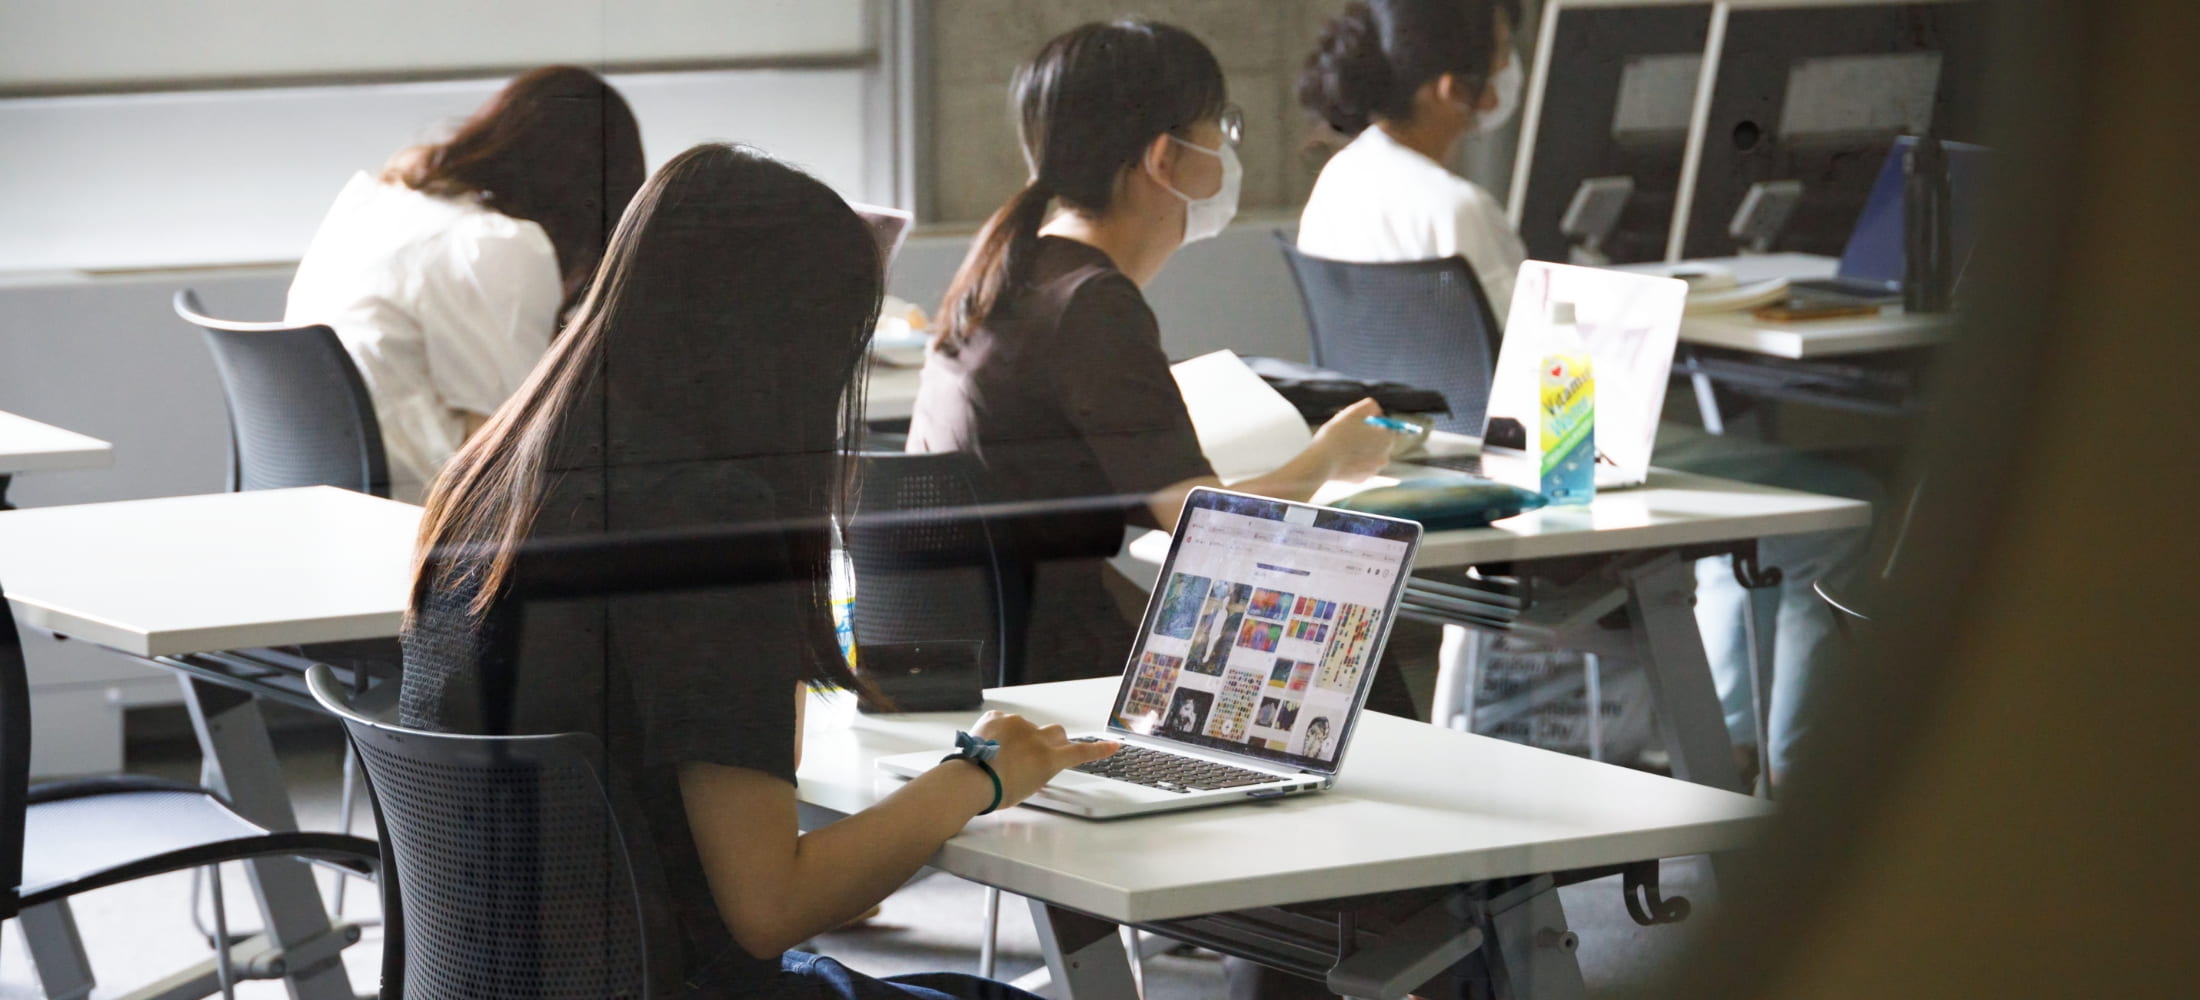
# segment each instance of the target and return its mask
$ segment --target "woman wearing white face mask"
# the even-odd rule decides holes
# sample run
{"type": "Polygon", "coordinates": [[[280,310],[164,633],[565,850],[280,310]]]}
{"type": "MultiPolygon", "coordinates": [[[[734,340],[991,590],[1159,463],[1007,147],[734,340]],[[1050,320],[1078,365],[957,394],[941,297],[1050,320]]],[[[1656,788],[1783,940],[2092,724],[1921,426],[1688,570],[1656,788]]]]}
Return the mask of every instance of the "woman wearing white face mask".
{"type": "MultiPolygon", "coordinates": [[[[1241,170],[1235,151],[1241,116],[1228,103],[1221,69],[1207,47],[1181,28],[1127,20],[1079,27],[1049,42],[1015,78],[1021,140],[1033,179],[985,225],[945,297],[912,420],[910,451],[971,451],[985,463],[1000,499],[1030,501],[1125,497],[1115,509],[1057,518],[1037,537],[1006,540],[1019,551],[1090,551],[1094,558],[1041,560],[1017,569],[1029,598],[1015,680],[1032,682],[1119,674],[1135,630],[1106,589],[1103,555],[1117,549],[1125,524],[1172,526],[1191,487],[1219,484],[1201,451],[1163,353],[1157,321],[1140,292],[1181,244],[1220,233],[1235,212],[1241,170]]],[[[1363,422],[1379,408],[1365,400],[1323,426],[1308,449],[1281,468],[1235,488],[1281,498],[1304,499],[1328,479],[1363,479],[1385,464],[1390,435],[1363,422]]]]}
{"type": "Polygon", "coordinates": [[[1325,165],[1303,212],[1298,239],[1299,250],[1318,257],[1359,262],[1385,262],[1461,256],[1474,268],[1497,318],[1504,318],[1525,248],[1492,195],[1443,166],[1456,145],[1467,136],[1495,131],[1509,120],[1518,106],[1522,75],[1511,49],[1511,34],[1520,14],[1517,0],[1372,0],[1352,3],[1328,25],[1299,80],[1300,101],[1341,133],[1357,137],[1325,165]]]}

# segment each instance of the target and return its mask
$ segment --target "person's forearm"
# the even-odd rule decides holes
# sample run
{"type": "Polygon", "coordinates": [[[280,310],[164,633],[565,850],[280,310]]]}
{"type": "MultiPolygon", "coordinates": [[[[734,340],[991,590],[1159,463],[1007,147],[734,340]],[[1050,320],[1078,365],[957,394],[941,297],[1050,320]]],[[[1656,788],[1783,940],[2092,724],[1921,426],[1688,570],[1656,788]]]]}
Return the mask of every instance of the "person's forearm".
{"type": "MultiPolygon", "coordinates": [[[[1282,466],[1268,473],[1232,484],[1227,488],[1240,492],[1290,501],[1307,501],[1332,478],[1333,464],[1316,449],[1308,448],[1282,466]]],[[[1149,496],[1148,506],[1157,525],[1168,530],[1177,522],[1190,490],[1204,486],[1222,486],[1221,480],[1214,477],[1201,477],[1175,483],[1149,496]]]]}
{"type": "Polygon", "coordinates": [[[1334,477],[1334,465],[1327,456],[1314,448],[1308,448],[1279,468],[1263,475],[1235,484],[1231,488],[1247,493],[1290,501],[1307,501],[1334,477]]]}
{"type": "Polygon", "coordinates": [[[993,784],[977,766],[956,762],[920,776],[870,808],[801,836],[778,891],[768,894],[770,915],[752,914],[750,938],[742,944],[759,956],[775,955],[859,916],[904,884],[947,841],[993,800],[993,784]]]}

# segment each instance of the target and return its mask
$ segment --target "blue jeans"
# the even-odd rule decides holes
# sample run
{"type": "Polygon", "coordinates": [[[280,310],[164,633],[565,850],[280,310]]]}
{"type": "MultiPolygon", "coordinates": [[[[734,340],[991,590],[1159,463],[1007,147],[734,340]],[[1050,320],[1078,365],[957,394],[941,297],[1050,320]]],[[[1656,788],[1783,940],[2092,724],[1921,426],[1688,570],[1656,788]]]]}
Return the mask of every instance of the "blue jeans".
{"type": "Polygon", "coordinates": [[[876,979],[855,972],[832,958],[791,950],[782,956],[782,987],[771,996],[815,998],[822,1000],[1041,1000],[1034,995],[1000,983],[968,975],[952,973],[928,973],[876,979]]]}
{"type": "MultiPolygon", "coordinates": [[[[1836,656],[1834,612],[1813,591],[1813,584],[1845,569],[1862,555],[1869,538],[1866,528],[1761,539],[1758,548],[1759,566],[1780,568],[1783,579],[1775,591],[1774,646],[1766,672],[1770,685],[1765,721],[1770,745],[1759,757],[1775,776],[1785,771],[1816,713],[1811,706],[1823,685],[1816,679],[1836,656]]],[[[1668,424],[1661,426],[1653,462],[1664,467],[1819,494],[1877,501],[1880,490],[1875,480],[1858,469],[1742,436],[1711,436],[1702,431],[1668,424]]],[[[1699,561],[1695,612],[1731,738],[1740,746],[1756,745],[1745,615],[1749,613],[1749,595],[1735,578],[1731,559],[1723,556],[1699,561]]]]}

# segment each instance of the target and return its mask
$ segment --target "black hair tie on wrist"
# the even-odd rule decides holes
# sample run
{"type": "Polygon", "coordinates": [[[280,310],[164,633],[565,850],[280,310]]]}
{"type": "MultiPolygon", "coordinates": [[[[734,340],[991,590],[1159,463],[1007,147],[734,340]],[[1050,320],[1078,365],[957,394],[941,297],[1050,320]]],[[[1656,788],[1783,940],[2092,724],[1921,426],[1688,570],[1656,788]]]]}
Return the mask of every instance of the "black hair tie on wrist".
{"type": "Polygon", "coordinates": [[[992,782],[994,794],[991,804],[976,815],[990,814],[998,809],[1003,797],[1003,786],[997,773],[989,762],[999,752],[999,742],[974,736],[967,732],[958,731],[956,737],[957,751],[941,759],[941,763],[958,760],[968,761],[981,769],[992,782]]]}

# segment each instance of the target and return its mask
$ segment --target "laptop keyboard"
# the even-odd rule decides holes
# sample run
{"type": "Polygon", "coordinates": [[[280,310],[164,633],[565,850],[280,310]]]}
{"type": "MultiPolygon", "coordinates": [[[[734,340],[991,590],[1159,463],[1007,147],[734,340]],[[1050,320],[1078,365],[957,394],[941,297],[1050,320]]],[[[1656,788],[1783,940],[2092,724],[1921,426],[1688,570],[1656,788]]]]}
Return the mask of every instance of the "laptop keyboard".
{"type": "Polygon", "coordinates": [[[1456,471],[1476,476],[1483,476],[1482,456],[1478,454],[1467,455],[1417,456],[1403,460],[1413,464],[1456,471]]]}
{"type": "MultiPolygon", "coordinates": [[[[1077,771],[1178,793],[1233,788],[1277,781],[1278,776],[1189,757],[1126,745],[1115,755],[1075,767],[1077,771]]],[[[1098,738],[1086,737],[1079,742],[1098,742],[1098,738]]]]}

